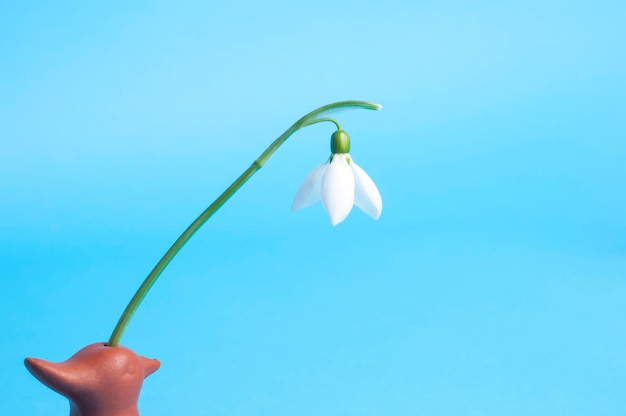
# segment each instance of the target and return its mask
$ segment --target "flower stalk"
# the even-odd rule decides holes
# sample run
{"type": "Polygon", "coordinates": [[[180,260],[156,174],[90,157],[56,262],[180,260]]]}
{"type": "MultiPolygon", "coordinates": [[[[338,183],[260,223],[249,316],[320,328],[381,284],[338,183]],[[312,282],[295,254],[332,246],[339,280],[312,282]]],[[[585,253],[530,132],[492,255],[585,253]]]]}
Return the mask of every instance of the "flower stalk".
{"type": "Polygon", "coordinates": [[[122,336],[135,312],[160,275],[177,254],[206,221],[256,173],[282,144],[294,133],[303,127],[322,122],[333,122],[337,127],[338,131],[342,131],[339,123],[334,119],[322,117],[337,111],[356,109],[378,110],[382,108],[379,104],[363,101],[350,100],[337,102],[323,106],[305,115],[290,127],[269,146],[228,188],[193,221],[171,246],[144,280],[132,298],[119,319],[108,341],[107,346],[118,346],[122,336]]]}

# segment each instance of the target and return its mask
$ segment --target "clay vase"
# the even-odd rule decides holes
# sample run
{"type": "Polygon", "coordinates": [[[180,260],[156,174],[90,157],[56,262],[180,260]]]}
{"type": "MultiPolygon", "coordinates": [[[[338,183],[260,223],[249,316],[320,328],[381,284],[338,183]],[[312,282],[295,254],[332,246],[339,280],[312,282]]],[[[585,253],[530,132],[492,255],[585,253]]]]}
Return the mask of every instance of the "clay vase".
{"type": "Polygon", "coordinates": [[[25,358],[25,365],[30,372],[46,386],[69,399],[70,405],[70,416],[139,416],[137,405],[140,391],[145,378],[160,368],[160,362],[155,359],[150,359],[136,354],[128,348],[121,346],[106,346],[106,343],[96,343],[83,348],[64,362],[55,363],[35,358],[25,358]]]}

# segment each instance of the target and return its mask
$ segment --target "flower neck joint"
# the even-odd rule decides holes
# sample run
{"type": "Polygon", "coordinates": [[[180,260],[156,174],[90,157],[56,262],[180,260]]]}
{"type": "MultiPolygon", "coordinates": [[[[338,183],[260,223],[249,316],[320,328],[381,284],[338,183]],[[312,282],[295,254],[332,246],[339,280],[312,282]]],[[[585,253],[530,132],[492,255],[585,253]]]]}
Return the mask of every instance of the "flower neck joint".
{"type": "Polygon", "coordinates": [[[350,153],[350,139],[348,135],[344,130],[339,129],[333,133],[331,137],[331,154],[346,153],[350,153]]]}

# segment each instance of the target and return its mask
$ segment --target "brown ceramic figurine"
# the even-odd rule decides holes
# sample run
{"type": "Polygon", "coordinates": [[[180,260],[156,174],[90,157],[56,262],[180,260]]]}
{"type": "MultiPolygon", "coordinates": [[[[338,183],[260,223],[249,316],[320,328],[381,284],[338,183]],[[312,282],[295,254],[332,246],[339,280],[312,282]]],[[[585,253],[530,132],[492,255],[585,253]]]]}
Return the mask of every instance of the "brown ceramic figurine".
{"type": "Polygon", "coordinates": [[[96,343],[83,348],[66,361],[55,363],[35,358],[25,358],[25,364],[28,370],[40,381],[51,389],[68,398],[70,403],[70,416],[139,416],[137,404],[140,391],[144,379],[160,367],[160,361],[140,356],[124,346],[108,346],[104,343],[96,343]]]}
{"type": "Polygon", "coordinates": [[[337,130],[331,137],[331,160],[315,169],[305,180],[297,194],[292,209],[296,210],[321,200],[334,226],[345,219],[355,204],[369,215],[377,219],[382,211],[382,201],[376,187],[367,174],[353,162],[349,154],[350,140],[337,121],[323,116],[340,110],[353,109],[378,110],[382,108],[379,104],[362,101],[342,101],[323,106],[302,117],[273,142],[207,209],[198,216],[173,244],[145,279],[125,309],[107,343],[92,344],[82,349],[66,361],[59,363],[54,363],[34,358],[26,358],[25,363],[28,370],[45,385],[69,399],[70,403],[70,416],[139,416],[137,404],[143,380],[159,368],[159,361],[140,356],[119,344],[121,337],[134,313],[154,283],[169,263],[195,233],[270,157],[291,135],[301,128],[326,121],[335,124],[337,130]]]}

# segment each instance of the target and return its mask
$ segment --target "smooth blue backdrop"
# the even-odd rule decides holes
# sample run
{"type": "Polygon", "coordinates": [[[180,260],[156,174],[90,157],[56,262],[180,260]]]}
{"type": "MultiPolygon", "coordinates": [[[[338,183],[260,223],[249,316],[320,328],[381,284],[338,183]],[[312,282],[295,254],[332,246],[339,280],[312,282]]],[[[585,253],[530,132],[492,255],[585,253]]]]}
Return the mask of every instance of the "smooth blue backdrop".
{"type": "Polygon", "coordinates": [[[624,1],[320,1],[305,3],[269,0],[262,2],[53,2],[3,2],[0,11],[0,415],[68,415],[67,401],[39,384],[22,366],[25,355],[62,361],[86,344],[106,340],[133,291],[173,240],[274,138],[307,111],[336,100],[363,99],[383,103],[383,112],[349,111],[336,115],[353,139],[352,156],[377,182],[385,203],[382,218],[375,222],[356,209],[344,223],[332,228],[320,205],[292,214],[288,208],[302,179],[328,156],[331,125],[315,125],[293,136],[264,167],[193,239],[153,288],[121,341],[136,352],[162,360],[162,368],[145,382],[140,402],[141,415],[431,415],[510,415],[626,415],[626,61],[626,7],[624,1]]]}

